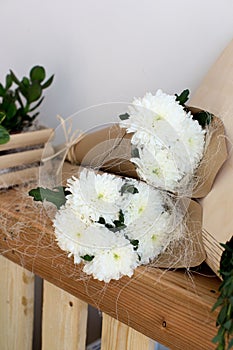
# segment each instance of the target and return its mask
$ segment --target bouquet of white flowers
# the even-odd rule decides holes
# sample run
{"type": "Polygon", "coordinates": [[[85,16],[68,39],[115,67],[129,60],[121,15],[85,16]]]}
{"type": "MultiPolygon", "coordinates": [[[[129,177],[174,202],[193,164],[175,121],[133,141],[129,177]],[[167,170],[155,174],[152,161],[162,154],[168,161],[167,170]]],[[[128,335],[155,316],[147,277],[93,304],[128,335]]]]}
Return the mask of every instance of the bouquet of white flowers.
{"type": "Polygon", "coordinates": [[[91,274],[96,278],[108,282],[112,279],[118,279],[124,275],[132,276],[135,268],[140,265],[147,263],[156,257],[164,250],[173,238],[177,220],[181,221],[182,211],[175,207],[173,199],[168,195],[146,184],[133,179],[117,177],[108,173],[98,174],[91,170],[83,169],[80,173],[79,179],[74,177],[68,180],[68,186],[66,190],[70,192],[65,203],[57,213],[54,222],[56,239],[60,247],[74,257],[74,263],[86,262],[83,269],[87,274],[91,274]]]}
{"type": "MultiPolygon", "coordinates": [[[[154,96],[148,92],[142,99],[135,99],[126,113],[120,116],[119,126],[113,129],[111,127],[86,136],[79,139],[68,156],[69,160],[77,161],[85,168],[79,168],[77,175],[68,179],[64,199],[58,206],[58,210],[53,221],[56,240],[61,249],[67,251],[69,256],[73,256],[75,264],[83,263],[83,272],[107,283],[112,279],[118,279],[125,275],[131,277],[137,266],[154,262],[156,266],[167,267],[186,267],[195,266],[206,259],[201,239],[201,210],[199,205],[190,200],[196,185],[206,169],[206,164],[203,159],[209,145],[214,149],[219,146],[210,136],[211,124],[215,118],[207,112],[196,110],[193,114],[185,105],[189,91],[185,91],[179,96],[170,96],[159,90],[154,96]],[[134,168],[133,177],[126,176],[129,163],[134,168]],[[98,171],[102,169],[116,171],[117,175],[98,171]],[[103,149],[95,144],[95,138],[105,145],[103,149]],[[126,171],[122,172],[121,156],[126,164],[126,171]],[[106,140],[111,134],[114,129],[112,141],[106,140]],[[116,170],[114,161],[121,166],[116,170]],[[102,149],[108,150],[108,157],[102,149]],[[92,166],[93,170],[85,167],[92,166]],[[198,175],[199,166],[201,170],[198,175]]],[[[29,192],[37,200],[49,200],[48,191],[39,189],[29,192]]],[[[223,161],[221,156],[219,161],[215,163],[213,174],[216,174],[223,161]]],[[[212,182],[215,176],[210,176],[212,182]]]]}

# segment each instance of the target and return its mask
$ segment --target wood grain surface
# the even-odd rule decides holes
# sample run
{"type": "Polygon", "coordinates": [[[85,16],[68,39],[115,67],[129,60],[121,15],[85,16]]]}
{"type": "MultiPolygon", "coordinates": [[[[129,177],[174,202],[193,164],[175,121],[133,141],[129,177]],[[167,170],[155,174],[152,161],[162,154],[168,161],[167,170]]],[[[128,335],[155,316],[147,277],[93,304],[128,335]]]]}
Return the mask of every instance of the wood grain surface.
{"type": "Polygon", "coordinates": [[[2,256],[0,256],[0,323],[0,350],[32,350],[33,326],[34,285],[34,274],[15,264],[2,256]]]}
{"type": "Polygon", "coordinates": [[[44,281],[43,306],[42,338],[42,350],[55,349],[85,350],[86,346],[87,309],[89,305],[61,289],[46,281],[44,281]]]}
{"type": "Polygon", "coordinates": [[[123,350],[121,349],[128,350],[154,350],[156,344],[151,339],[129,327],[115,319],[111,317],[106,314],[103,314],[103,323],[101,341],[101,350],[123,350]]]}
{"type": "Polygon", "coordinates": [[[219,282],[218,278],[213,275],[210,277],[201,275],[197,272],[186,271],[182,270],[176,271],[162,270],[147,266],[138,268],[132,278],[125,277],[119,280],[106,284],[95,280],[82,273],[80,266],[73,264],[72,258],[68,258],[66,253],[60,250],[55,242],[51,220],[48,216],[50,210],[44,208],[41,203],[35,203],[27,194],[30,187],[22,187],[0,192],[0,245],[1,253],[9,259],[38,275],[58,287],[101,310],[112,317],[126,324],[150,338],[156,340],[172,349],[196,349],[200,350],[215,349],[211,341],[216,331],[215,325],[216,313],[209,312],[216,299],[219,282]]]}

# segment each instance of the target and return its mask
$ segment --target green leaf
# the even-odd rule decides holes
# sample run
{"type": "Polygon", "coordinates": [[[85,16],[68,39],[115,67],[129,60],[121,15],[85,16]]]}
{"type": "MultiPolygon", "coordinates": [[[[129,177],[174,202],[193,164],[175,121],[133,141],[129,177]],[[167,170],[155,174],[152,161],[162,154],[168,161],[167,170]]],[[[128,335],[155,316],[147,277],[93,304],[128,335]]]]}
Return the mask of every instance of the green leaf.
{"type": "Polygon", "coordinates": [[[94,256],[91,256],[87,254],[83,256],[80,257],[84,260],[86,261],[90,261],[88,262],[92,261],[94,258],[94,256]]]}
{"type": "Polygon", "coordinates": [[[233,297],[232,295],[229,299],[230,304],[233,306],[233,297]]]}
{"type": "Polygon", "coordinates": [[[5,93],[5,90],[2,84],[0,82],[0,96],[3,97],[4,97],[5,93]]]}
{"type": "Polygon", "coordinates": [[[52,84],[54,77],[54,75],[52,75],[45,83],[41,85],[42,89],[46,89],[47,88],[52,84]]]}
{"type": "Polygon", "coordinates": [[[7,117],[8,119],[12,119],[16,114],[17,110],[16,106],[14,102],[13,102],[10,104],[9,105],[6,112],[7,113],[7,117]]]}
{"type": "Polygon", "coordinates": [[[29,108],[29,112],[31,112],[38,108],[44,99],[44,97],[42,97],[36,105],[34,105],[30,110],[29,108]]]}
{"type": "Polygon", "coordinates": [[[116,232],[122,229],[126,228],[126,224],[125,226],[124,223],[123,223],[119,220],[114,220],[113,222],[115,226],[114,230],[115,228],[114,232],[116,232]]]}
{"type": "Polygon", "coordinates": [[[124,223],[124,215],[122,210],[120,208],[119,215],[119,220],[123,225],[124,223]]]}
{"type": "Polygon", "coordinates": [[[30,86],[30,82],[28,78],[27,77],[23,77],[22,82],[21,80],[21,85],[22,83],[24,87],[27,88],[30,86]]]}
{"type": "Polygon", "coordinates": [[[130,242],[134,247],[138,247],[139,241],[140,240],[130,240],[130,242]]]}
{"type": "Polygon", "coordinates": [[[0,110],[0,125],[6,117],[6,116],[5,112],[1,112],[0,110]]]}
{"type": "Polygon", "coordinates": [[[103,225],[107,224],[106,223],[104,218],[103,217],[99,217],[99,219],[98,223],[102,224],[103,225]]]}
{"type": "Polygon", "coordinates": [[[217,324],[219,325],[223,325],[224,321],[225,322],[227,315],[227,307],[228,309],[227,305],[224,305],[222,309],[221,309],[217,318],[217,324]]]}
{"type": "Polygon", "coordinates": [[[45,70],[42,66],[34,66],[30,71],[30,75],[31,81],[35,81],[42,82],[44,80],[46,75],[45,70]]]}
{"type": "Polygon", "coordinates": [[[212,312],[216,309],[223,304],[223,298],[219,297],[216,302],[212,308],[211,312],[212,310],[212,312]]]}
{"type": "Polygon", "coordinates": [[[132,148],[131,153],[132,158],[140,158],[139,153],[139,152],[138,148],[134,147],[136,148],[132,148]]]}
{"type": "Polygon", "coordinates": [[[227,350],[230,350],[233,346],[233,338],[232,338],[229,343],[228,346],[227,350]]]}
{"type": "Polygon", "coordinates": [[[39,114],[39,112],[36,113],[30,117],[30,120],[33,121],[39,114]]]}
{"type": "Polygon", "coordinates": [[[40,85],[40,84],[36,83],[38,82],[33,82],[31,86],[28,88],[27,95],[27,100],[29,104],[36,101],[40,98],[42,93],[42,89],[40,85]]]}
{"type": "Polygon", "coordinates": [[[8,90],[11,86],[13,82],[13,80],[11,74],[7,74],[6,79],[6,90],[8,90]]]}
{"type": "Polygon", "coordinates": [[[201,111],[197,113],[196,112],[193,116],[193,119],[198,121],[198,122],[202,127],[206,127],[205,126],[210,124],[213,118],[213,114],[210,113],[206,111],[201,111]]]}
{"type": "Polygon", "coordinates": [[[0,144],[4,144],[8,142],[10,140],[10,136],[7,130],[1,125],[0,126],[0,144]]]}
{"type": "Polygon", "coordinates": [[[57,186],[54,190],[51,190],[47,188],[38,187],[29,191],[29,195],[32,196],[35,201],[39,201],[43,202],[45,200],[54,204],[57,208],[58,209],[63,205],[65,204],[66,200],[65,194],[66,195],[70,192],[66,191],[65,192],[65,188],[61,186],[57,186]]]}
{"type": "Polygon", "coordinates": [[[138,193],[138,189],[133,185],[129,183],[125,183],[121,188],[121,195],[123,195],[125,193],[129,193],[133,194],[138,193]]]}
{"type": "Polygon", "coordinates": [[[223,324],[223,326],[226,330],[230,330],[231,326],[232,326],[233,320],[231,319],[229,320],[223,324]]]}
{"type": "Polygon", "coordinates": [[[122,120],[127,120],[129,118],[129,114],[127,113],[119,115],[119,118],[122,120]]]}
{"type": "Polygon", "coordinates": [[[217,334],[212,340],[213,343],[222,342],[223,339],[224,341],[224,337],[225,331],[223,328],[219,328],[217,334]]]}
{"type": "Polygon", "coordinates": [[[185,103],[188,101],[189,97],[189,93],[190,93],[188,89],[184,90],[180,95],[175,94],[176,98],[176,101],[178,101],[180,105],[185,106],[185,103]]]}
{"type": "Polygon", "coordinates": [[[20,85],[20,82],[12,70],[10,70],[10,72],[13,82],[17,84],[18,85],[20,85]]]}

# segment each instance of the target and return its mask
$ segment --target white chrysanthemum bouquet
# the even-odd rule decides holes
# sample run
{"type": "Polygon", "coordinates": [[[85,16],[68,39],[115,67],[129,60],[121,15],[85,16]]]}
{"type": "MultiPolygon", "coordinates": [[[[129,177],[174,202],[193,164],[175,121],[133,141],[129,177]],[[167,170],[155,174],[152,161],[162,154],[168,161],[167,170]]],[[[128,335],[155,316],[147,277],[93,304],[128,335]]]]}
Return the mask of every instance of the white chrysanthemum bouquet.
{"type": "MultiPolygon", "coordinates": [[[[214,117],[208,112],[197,110],[193,114],[185,105],[189,93],[187,89],[179,96],[168,95],[159,90],[154,96],[148,92],[142,99],[135,99],[128,108],[128,112],[120,116],[119,126],[129,134],[130,156],[127,161],[134,165],[138,179],[130,178],[120,171],[120,176],[98,171],[100,169],[107,169],[102,162],[93,168],[79,168],[77,176],[68,179],[66,188],[59,187],[54,190],[40,188],[30,191],[35,200],[46,200],[54,203],[58,209],[53,222],[56,240],[60,248],[67,252],[69,256],[73,256],[75,264],[83,263],[83,272],[107,283],[112,279],[117,280],[125,275],[131,277],[136,267],[164,256],[169,262],[158,266],[169,266],[170,255],[176,255],[173,266],[185,267],[182,258],[191,256],[194,262],[204,261],[205,255],[200,237],[201,229],[201,210],[197,208],[198,204],[193,205],[189,214],[189,204],[182,206],[182,200],[186,197],[191,197],[197,181],[197,170],[202,167],[201,177],[207,174],[206,164],[203,168],[203,156],[206,151],[207,139],[212,151],[225,148],[210,138],[210,127],[214,117]],[[194,250],[187,252],[185,245],[194,250]],[[192,222],[189,227],[188,222],[190,218],[192,222]],[[194,253],[198,258],[193,257],[194,253]]],[[[223,161],[213,161],[213,171],[210,177],[212,182],[223,161]]],[[[72,154],[79,153],[80,142],[77,142],[72,154]]],[[[114,149],[123,145],[114,141],[114,149]]],[[[84,136],[84,147],[90,147],[84,136]]],[[[87,164],[81,162],[81,166],[92,165],[96,163],[87,164]]],[[[223,133],[221,128],[216,135],[223,133]]],[[[90,135],[93,142],[95,135],[90,135]]]]}
{"type": "Polygon", "coordinates": [[[127,133],[133,133],[131,140],[133,156],[130,161],[136,165],[136,170],[140,178],[156,188],[160,188],[169,191],[183,193],[187,194],[187,191],[191,189],[191,183],[193,179],[193,175],[203,156],[206,130],[194,119],[192,114],[181,104],[175,95],[168,95],[159,90],[154,96],[149,92],[141,99],[135,99],[129,108],[129,112],[121,117],[120,127],[126,128],[127,133]]]}
{"type": "Polygon", "coordinates": [[[177,212],[174,208],[174,204],[170,196],[144,183],[133,179],[118,177],[107,173],[97,174],[91,170],[83,169],[80,173],[79,179],[74,177],[68,180],[68,186],[66,190],[69,192],[65,205],[58,211],[54,220],[55,233],[58,244],[63,250],[68,251],[70,256],[74,255],[74,263],[84,262],[83,270],[88,274],[92,274],[95,278],[108,282],[112,279],[118,279],[124,275],[131,277],[136,267],[149,262],[161,253],[167,246],[172,239],[177,212]]]}

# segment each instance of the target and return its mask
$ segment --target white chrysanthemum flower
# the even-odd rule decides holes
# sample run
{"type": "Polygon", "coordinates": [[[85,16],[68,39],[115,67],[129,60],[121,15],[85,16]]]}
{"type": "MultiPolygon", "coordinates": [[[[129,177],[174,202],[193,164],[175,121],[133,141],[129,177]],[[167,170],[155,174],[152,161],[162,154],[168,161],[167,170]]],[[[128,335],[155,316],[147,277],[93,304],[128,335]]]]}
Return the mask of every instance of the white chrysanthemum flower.
{"type": "Polygon", "coordinates": [[[147,230],[143,231],[146,233],[140,237],[137,252],[139,254],[141,261],[140,259],[141,264],[145,264],[156,258],[161,252],[165,250],[168,245],[173,237],[172,232],[173,227],[172,224],[172,216],[169,212],[164,212],[157,221],[157,222],[151,225],[149,223],[147,230]]]}
{"type": "Polygon", "coordinates": [[[150,184],[157,187],[172,191],[182,190],[184,194],[191,190],[193,173],[199,164],[203,155],[205,139],[205,132],[196,120],[192,119],[191,112],[187,113],[182,105],[176,100],[176,96],[165,94],[159,89],[154,96],[148,92],[143,98],[135,99],[129,109],[129,118],[120,122],[120,126],[126,128],[128,133],[133,133],[131,141],[131,144],[138,149],[140,159],[135,157],[130,160],[137,166],[138,175],[144,180],[150,184]]]}
{"type": "Polygon", "coordinates": [[[134,269],[139,265],[138,256],[134,250],[132,245],[129,242],[127,245],[119,247],[114,248],[110,250],[104,250],[100,253],[96,255],[92,261],[85,264],[83,271],[89,275],[93,275],[94,278],[107,283],[112,279],[118,280],[123,276],[131,277],[134,273],[134,269]]]}
{"type": "Polygon", "coordinates": [[[126,226],[134,224],[137,226],[137,223],[148,225],[148,221],[152,221],[155,222],[159,217],[164,210],[163,203],[163,198],[160,191],[157,190],[143,182],[135,181],[134,185],[138,192],[130,196],[130,200],[128,200],[127,205],[123,211],[124,215],[124,222],[126,226]]]}
{"type": "Polygon", "coordinates": [[[186,118],[187,114],[182,106],[176,101],[176,97],[173,95],[169,95],[162,92],[162,90],[158,90],[155,95],[148,93],[142,98],[134,99],[133,104],[129,108],[129,118],[120,122],[120,126],[127,129],[127,133],[137,133],[137,136],[134,136],[134,141],[137,137],[137,139],[141,139],[141,144],[146,145],[148,144],[148,138],[151,135],[156,135],[157,138],[159,138],[159,134],[164,128],[164,124],[169,125],[170,129],[175,131],[175,134],[180,128],[180,126],[184,119],[186,118]]]}
{"type": "Polygon", "coordinates": [[[202,128],[197,121],[192,119],[193,118],[186,118],[182,124],[182,128],[181,128],[179,133],[180,137],[180,142],[183,144],[186,151],[189,157],[190,162],[192,165],[194,170],[196,168],[202,158],[204,149],[205,137],[206,132],[202,128]]]}
{"type": "Polygon", "coordinates": [[[175,156],[172,149],[165,149],[153,148],[151,147],[150,149],[146,148],[139,150],[139,158],[132,158],[131,160],[137,167],[137,172],[139,176],[149,184],[156,187],[161,188],[168,190],[174,190],[177,186],[177,184],[181,179],[184,175],[183,171],[179,167],[176,161],[175,156]]]}
{"type": "Polygon", "coordinates": [[[81,256],[87,255],[94,255],[101,250],[106,249],[110,249],[116,246],[116,235],[112,232],[108,230],[104,225],[96,224],[86,225],[80,216],[76,215],[70,208],[70,206],[64,207],[59,210],[56,215],[53,223],[55,231],[56,240],[60,248],[70,253],[70,255],[74,255],[76,263],[81,261],[81,256]]]}
{"type": "Polygon", "coordinates": [[[118,218],[121,198],[121,194],[120,191],[123,184],[122,179],[113,175],[105,173],[103,174],[97,174],[93,171],[85,169],[81,171],[79,179],[74,178],[68,180],[68,189],[72,194],[67,197],[69,203],[71,204],[72,210],[79,212],[83,219],[86,220],[98,221],[100,217],[104,218],[106,222],[110,223],[118,218]]]}

